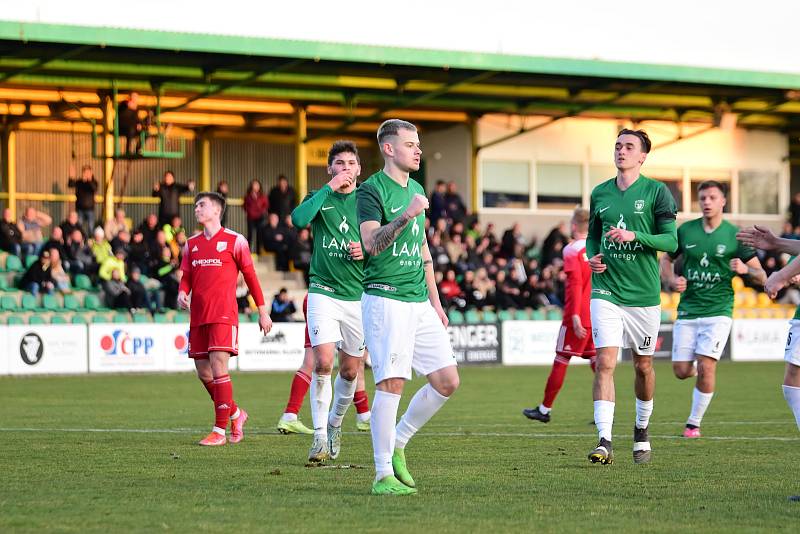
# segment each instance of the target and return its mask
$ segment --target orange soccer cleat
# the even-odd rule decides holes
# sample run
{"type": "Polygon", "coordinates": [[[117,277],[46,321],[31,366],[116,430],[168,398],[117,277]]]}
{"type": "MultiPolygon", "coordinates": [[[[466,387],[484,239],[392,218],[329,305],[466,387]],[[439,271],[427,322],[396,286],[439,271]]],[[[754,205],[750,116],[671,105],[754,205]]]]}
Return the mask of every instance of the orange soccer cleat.
{"type": "Polygon", "coordinates": [[[244,409],[239,408],[240,414],[237,418],[231,420],[231,430],[230,443],[238,443],[242,441],[244,437],[243,429],[245,424],[248,419],[248,414],[244,409]]]}
{"type": "Polygon", "coordinates": [[[199,445],[204,446],[220,446],[225,445],[227,441],[225,435],[217,433],[212,431],[208,436],[199,442],[199,445]]]}

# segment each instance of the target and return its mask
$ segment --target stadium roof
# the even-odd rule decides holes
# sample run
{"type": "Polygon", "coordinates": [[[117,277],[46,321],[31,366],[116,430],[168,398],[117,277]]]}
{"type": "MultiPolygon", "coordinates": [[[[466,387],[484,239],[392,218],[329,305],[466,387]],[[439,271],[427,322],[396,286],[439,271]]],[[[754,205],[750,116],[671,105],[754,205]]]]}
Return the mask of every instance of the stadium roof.
{"type": "Polygon", "coordinates": [[[382,118],[399,114],[430,129],[463,122],[490,112],[558,117],[580,116],[642,120],[662,120],[718,124],[723,113],[736,113],[739,126],[778,130],[793,134],[800,132],[800,74],[462,52],[131,29],[0,21],[0,113],[16,121],[74,119],[72,106],[81,108],[86,117],[101,112],[97,90],[108,90],[113,82],[121,91],[136,90],[148,95],[159,88],[163,93],[164,120],[188,128],[204,127],[285,135],[291,134],[293,106],[304,106],[307,110],[309,139],[347,132],[352,135],[372,133],[382,118]]]}

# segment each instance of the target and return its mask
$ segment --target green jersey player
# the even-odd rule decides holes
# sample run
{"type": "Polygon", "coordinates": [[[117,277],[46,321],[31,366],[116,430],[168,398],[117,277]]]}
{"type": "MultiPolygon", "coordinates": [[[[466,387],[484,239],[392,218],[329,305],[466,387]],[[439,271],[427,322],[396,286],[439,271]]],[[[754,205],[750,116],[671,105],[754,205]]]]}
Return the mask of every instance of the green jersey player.
{"type": "Polygon", "coordinates": [[[315,361],[311,384],[311,406],[314,434],[309,456],[310,462],[322,462],[329,458],[336,459],[340,451],[342,419],[353,399],[364,346],[360,302],[362,293],[363,257],[357,220],[356,203],[356,180],[361,170],[357,147],[351,141],[336,141],[328,152],[328,172],[333,178],[318,191],[310,193],[292,212],[292,222],[298,229],[311,225],[314,240],[307,307],[307,326],[315,361]],[[336,345],[339,345],[339,372],[332,389],[331,376],[336,345]]]}
{"type": "Polygon", "coordinates": [[[673,327],[672,359],[675,376],[681,379],[697,376],[690,413],[683,435],[688,438],[700,437],[700,424],[714,394],[716,365],[725,347],[731,328],[734,295],[731,280],[736,274],[749,276],[753,282],[762,286],[767,279],[754,250],[736,240],[737,227],[723,219],[723,211],[726,201],[724,185],[716,181],[704,181],[698,187],[698,199],[704,217],[683,223],[678,230],[678,250],[661,257],[662,273],[667,283],[675,290],[682,293],[678,311],[678,318],[673,327]],[[674,277],[673,261],[679,257],[683,258],[682,276],[674,277]]]}
{"type": "Polygon", "coordinates": [[[641,175],[640,170],[651,148],[650,140],[644,131],[623,129],[617,137],[614,154],[617,176],[596,186],[591,194],[589,232],[586,244],[586,250],[592,272],[592,297],[590,305],[593,338],[597,349],[596,370],[593,387],[594,417],[600,439],[598,445],[588,456],[593,463],[611,464],[613,460],[611,440],[615,403],[614,372],[620,347],[632,349],[635,374],[636,411],[633,453],[634,463],[650,462],[651,450],[648,434],[649,419],[652,413],[655,379],[652,364],[660,322],[660,282],[657,257],[657,251],[674,251],[677,246],[676,225],[676,207],[671,194],[664,184],[641,175]]]}
{"type": "Polygon", "coordinates": [[[376,390],[372,409],[371,430],[376,473],[371,493],[378,495],[407,495],[416,493],[415,483],[407,469],[404,450],[409,440],[444,404],[460,383],[456,363],[447,330],[447,318],[439,300],[431,256],[425,235],[424,214],[428,201],[421,186],[409,177],[409,173],[419,169],[422,152],[416,127],[408,122],[391,118],[381,125],[376,136],[385,163],[383,169],[370,177],[357,189],[358,215],[365,253],[364,294],[362,301],[362,316],[367,345],[370,351],[376,390]],[[396,423],[397,411],[406,380],[411,379],[412,369],[419,375],[425,375],[428,381],[412,398],[400,422],[396,423]]]}

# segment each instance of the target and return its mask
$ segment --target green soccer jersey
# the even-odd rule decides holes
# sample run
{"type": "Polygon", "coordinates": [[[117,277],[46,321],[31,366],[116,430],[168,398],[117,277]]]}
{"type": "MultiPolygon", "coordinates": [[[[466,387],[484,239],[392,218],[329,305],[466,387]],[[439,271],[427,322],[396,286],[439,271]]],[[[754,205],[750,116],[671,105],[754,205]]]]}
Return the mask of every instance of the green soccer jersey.
{"type": "Polygon", "coordinates": [[[687,287],[681,296],[678,312],[678,319],[691,319],[718,316],[732,316],[734,294],[731,281],[735,274],[730,268],[730,261],[736,257],[746,263],[756,255],[755,250],[740,243],[736,239],[737,227],[724,219],[718,228],[710,232],[706,232],[703,226],[703,218],[685,222],[678,230],[678,249],[669,255],[674,259],[683,256],[683,275],[687,281],[687,287]]]}
{"type": "Polygon", "coordinates": [[[292,213],[293,224],[299,229],[311,224],[314,245],[310,270],[309,293],[319,293],[344,301],[359,301],[362,295],[363,261],[354,261],[349,252],[349,243],[361,241],[357,218],[355,193],[344,194],[335,192],[327,184],[319,190],[308,194],[304,200],[292,213]]]}
{"type": "MultiPolygon", "coordinates": [[[[407,302],[423,302],[429,298],[421,256],[421,251],[425,241],[425,217],[422,213],[406,224],[393,243],[377,255],[371,256],[365,252],[364,287],[365,293],[407,302]]],[[[405,211],[415,194],[425,195],[422,186],[411,178],[404,188],[381,170],[366,180],[357,190],[358,216],[359,225],[366,221],[377,221],[383,226],[394,220],[405,211]]]]}
{"type": "Polygon", "coordinates": [[[675,220],[677,211],[673,197],[664,184],[640,175],[627,190],[621,191],[616,184],[616,177],[604,182],[595,187],[591,195],[589,230],[586,246],[588,258],[602,252],[607,269],[604,273],[592,273],[592,297],[607,300],[618,305],[639,307],[654,306],[660,304],[660,279],[656,251],[674,251],[677,245],[675,220]],[[632,242],[614,243],[604,236],[612,226],[634,232],[637,236],[632,242]]]}

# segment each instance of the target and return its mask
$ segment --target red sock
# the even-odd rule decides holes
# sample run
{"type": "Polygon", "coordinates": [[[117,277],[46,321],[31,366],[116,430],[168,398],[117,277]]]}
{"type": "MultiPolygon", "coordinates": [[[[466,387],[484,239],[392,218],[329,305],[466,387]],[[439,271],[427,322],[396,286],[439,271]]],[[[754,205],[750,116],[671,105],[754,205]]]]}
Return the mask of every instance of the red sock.
{"type": "Polygon", "coordinates": [[[298,370],[293,379],[291,386],[289,398],[285,411],[285,413],[289,413],[298,414],[308,391],[310,386],[311,377],[302,371],[298,370]]]}
{"type": "Polygon", "coordinates": [[[569,357],[561,356],[556,356],[552,368],[551,372],[546,383],[544,399],[542,403],[546,408],[551,408],[558,393],[562,387],[569,362],[569,357]]]}
{"type": "Polygon", "coordinates": [[[590,366],[593,373],[596,372],[596,356],[592,356],[590,359],[590,366]]]}
{"type": "Polygon", "coordinates": [[[231,408],[233,405],[233,393],[232,384],[229,375],[224,375],[214,379],[214,392],[215,414],[215,428],[225,429],[228,425],[229,416],[232,413],[231,408]]]}
{"type": "Polygon", "coordinates": [[[364,389],[359,391],[356,391],[353,398],[353,402],[356,408],[357,413],[361,414],[369,412],[369,403],[367,393],[364,389]]]}
{"type": "MultiPolygon", "coordinates": [[[[207,382],[203,381],[203,383],[213,403],[214,401],[214,380],[207,382]]],[[[232,399],[231,406],[231,415],[235,414],[238,408],[235,402],[232,399]]]]}

